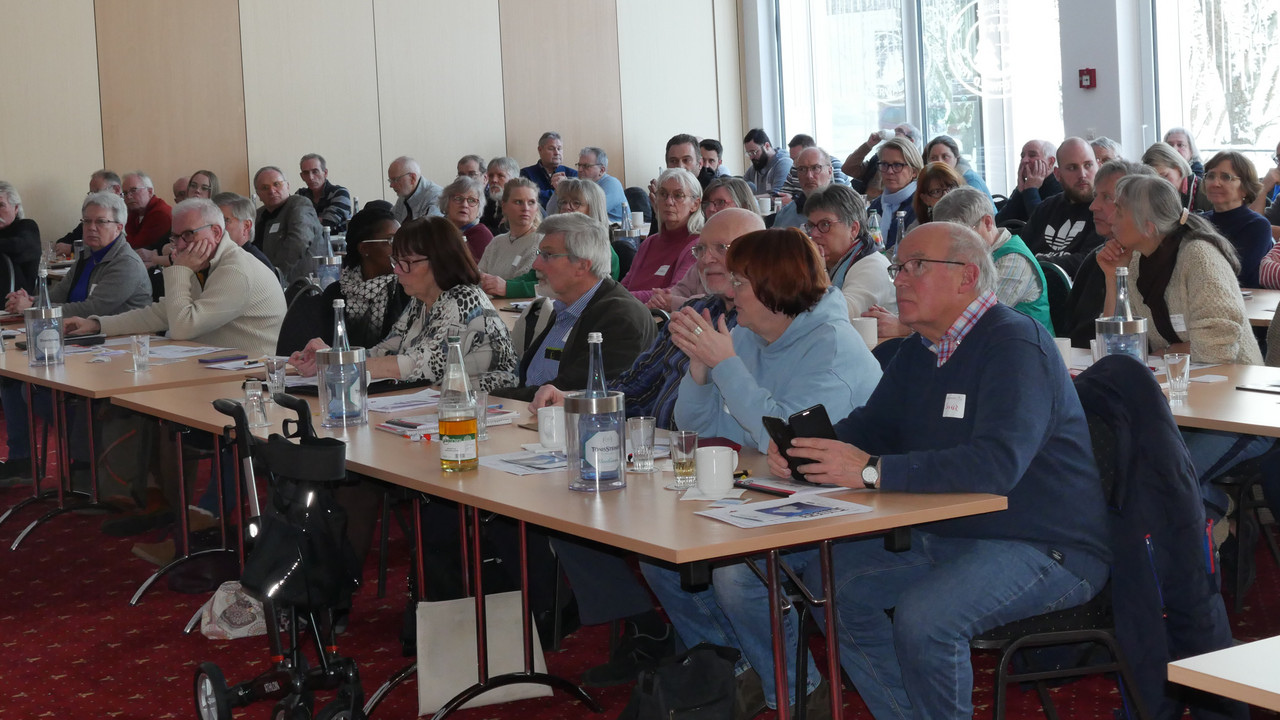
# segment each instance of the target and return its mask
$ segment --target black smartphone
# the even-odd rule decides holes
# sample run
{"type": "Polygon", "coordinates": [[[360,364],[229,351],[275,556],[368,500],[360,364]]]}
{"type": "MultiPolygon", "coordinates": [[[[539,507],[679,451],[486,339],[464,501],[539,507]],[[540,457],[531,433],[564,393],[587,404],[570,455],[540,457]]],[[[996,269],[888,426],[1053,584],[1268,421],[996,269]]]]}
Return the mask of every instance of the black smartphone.
{"type": "Polygon", "coordinates": [[[65,344],[79,346],[93,346],[103,344],[107,338],[104,334],[100,333],[96,334],[77,336],[65,336],[65,344]]]}
{"type": "Polygon", "coordinates": [[[774,442],[786,458],[793,478],[798,481],[811,483],[798,468],[809,461],[805,459],[786,456],[785,452],[791,448],[791,441],[797,437],[813,437],[831,439],[836,439],[834,430],[824,406],[819,404],[791,415],[787,423],[776,417],[762,416],[762,424],[774,442]]]}

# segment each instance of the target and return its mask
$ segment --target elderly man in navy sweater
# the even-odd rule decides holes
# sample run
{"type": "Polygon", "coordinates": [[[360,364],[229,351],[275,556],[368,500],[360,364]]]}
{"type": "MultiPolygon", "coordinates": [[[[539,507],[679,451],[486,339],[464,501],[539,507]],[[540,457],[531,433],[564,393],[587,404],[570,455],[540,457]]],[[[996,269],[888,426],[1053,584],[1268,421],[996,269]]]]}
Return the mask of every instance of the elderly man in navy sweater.
{"type": "MultiPolygon", "coordinates": [[[[973,681],[968,643],[972,637],[1010,621],[1086,602],[1102,587],[1108,576],[1104,503],[1084,413],[1052,337],[1036,321],[995,301],[995,270],[980,238],[971,229],[948,223],[928,223],[911,232],[898,247],[894,274],[901,320],[916,332],[904,342],[867,403],[835,426],[839,440],[799,439],[791,454],[812,461],[802,468],[813,481],[902,492],[987,492],[1007,496],[1007,511],[932,523],[912,529],[910,551],[889,553],[878,539],[847,542],[835,547],[835,577],[842,664],[876,718],[971,718],[973,681]]],[[[770,469],[781,477],[789,474],[784,459],[770,447],[770,469]]]]}

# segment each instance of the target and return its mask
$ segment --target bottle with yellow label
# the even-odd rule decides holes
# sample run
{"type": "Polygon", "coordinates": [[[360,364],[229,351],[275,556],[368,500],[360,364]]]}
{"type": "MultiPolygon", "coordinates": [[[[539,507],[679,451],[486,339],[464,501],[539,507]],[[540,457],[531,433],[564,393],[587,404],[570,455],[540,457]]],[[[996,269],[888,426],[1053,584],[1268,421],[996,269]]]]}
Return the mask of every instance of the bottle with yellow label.
{"type": "Polygon", "coordinates": [[[442,469],[447,472],[475,470],[478,466],[478,452],[476,408],[471,394],[459,336],[450,336],[448,340],[448,356],[445,376],[441,386],[441,394],[438,405],[439,431],[439,446],[442,469]]]}

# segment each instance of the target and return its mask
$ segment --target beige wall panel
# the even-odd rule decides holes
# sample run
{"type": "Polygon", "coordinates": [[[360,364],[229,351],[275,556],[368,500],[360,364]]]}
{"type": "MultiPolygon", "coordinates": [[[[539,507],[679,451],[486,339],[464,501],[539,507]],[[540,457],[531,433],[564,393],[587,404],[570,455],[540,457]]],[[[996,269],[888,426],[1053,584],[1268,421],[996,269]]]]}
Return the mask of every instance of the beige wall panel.
{"type": "Polygon", "coordinates": [[[202,167],[218,174],[223,190],[248,191],[239,16],[236,0],[203,0],[199,2],[174,2],[170,0],[96,0],[99,73],[102,103],[102,129],[105,165],[121,173],[140,168],[152,176],[160,196],[172,202],[171,181],[202,167]]]}
{"type": "Polygon", "coordinates": [[[425,176],[443,186],[456,177],[456,161],[463,155],[473,153],[489,158],[505,154],[501,56],[497,0],[373,0],[383,164],[381,179],[385,198],[395,200],[386,182],[386,166],[399,155],[413,156],[421,165],[425,176]]]}
{"type": "Polygon", "coordinates": [[[50,242],[75,227],[90,174],[101,167],[103,161],[93,0],[65,0],[61,2],[5,2],[5,17],[0,23],[0,65],[6,68],[5,97],[0,106],[0,178],[13,183],[23,200],[25,214],[40,224],[43,239],[50,242]]]}
{"type": "Polygon", "coordinates": [[[720,133],[715,44],[708,41],[716,32],[711,3],[682,0],[624,0],[617,3],[617,20],[625,154],[630,163],[625,185],[646,185],[660,167],[665,167],[664,150],[666,141],[677,133],[690,133],[700,137],[717,137],[720,133]],[[680,18],[678,33],[673,30],[673,18],[680,18]]]}
{"type": "Polygon", "coordinates": [[[725,146],[724,160],[732,174],[741,175],[745,170],[746,159],[741,147],[741,138],[746,134],[740,52],[740,31],[739,8],[737,0],[715,0],[713,8],[714,15],[719,133],[717,137],[725,146]]]}
{"type": "MultiPolygon", "coordinates": [[[[620,178],[625,177],[627,155],[624,145],[619,80],[617,22],[615,2],[600,0],[501,0],[502,74],[506,106],[506,141],[511,154],[525,167],[537,161],[537,142],[542,133],[553,129],[563,136],[564,164],[571,167],[577,162],[577,151],[587,145],[604,148],[610,157],[610,173],[620,178]]],[[[628,0],[628,4],[645,5],[641,0],[628,0]]]]}
{"type": "Polygon", "coordinates": [[[347,187],[361,202],[381,198],[386,183],[379,139],[377,70],[374,40],[373,4],[370,0],[240,0],[240,39],[243,50],[244,88],[249,174],[266,165],[280,166],[294,191],[304,187],[299,174],[299,160],[304,153],[317,152],[325,158],[332,182],[347,187]]]}

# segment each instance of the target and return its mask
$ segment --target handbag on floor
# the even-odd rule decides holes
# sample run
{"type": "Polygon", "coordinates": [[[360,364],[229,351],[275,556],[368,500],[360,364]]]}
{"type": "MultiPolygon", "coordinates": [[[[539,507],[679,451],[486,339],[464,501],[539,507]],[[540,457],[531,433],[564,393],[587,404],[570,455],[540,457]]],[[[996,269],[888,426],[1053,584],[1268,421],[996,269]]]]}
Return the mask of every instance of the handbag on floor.
{"type": "Polygon", "coordinates": [[[201,623],[201,632],[206,638],[223,640],[266,635],[266,629],[263,605],[245,592],[238,581],[229,581],[222,584],[202,608],[201,623]]]}
{"type": "Polygon", "coordinates": [[[734,668],[741,652],[733,648],[701,643],[682,654],[663,660],[656,669],[643,671],[619,720],[729,720],[733,715],[736,687],[734,668]]]}

